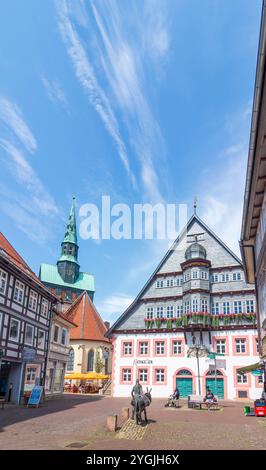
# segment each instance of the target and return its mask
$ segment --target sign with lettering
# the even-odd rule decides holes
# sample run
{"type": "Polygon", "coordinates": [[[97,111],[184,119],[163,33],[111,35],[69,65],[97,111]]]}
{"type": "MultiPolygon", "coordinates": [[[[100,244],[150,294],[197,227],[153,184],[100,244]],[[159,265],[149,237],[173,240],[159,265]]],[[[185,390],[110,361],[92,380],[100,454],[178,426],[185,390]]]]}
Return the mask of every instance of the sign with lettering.
{"type": "Polygon", "coordinates": [[[134,364],[142,364],[140,365],[152,364],[153,362],[152,360],[148,359],[139,360],[135,359],[134,362],[134,364]]]}
{"type": "Polygon", "coordinates": [[[28,405],[33,405],[38,406],[40,402],[41,397],[43,392],[43,386],[35,386],[32,390],[30,397],[28,401],[28,405]]]}
{"type": "Polygon", "coordinates": [[[35,360],[36,358],[36,350],[32,348],[26,347],[24,347],[22,351],[22,361],[27,362],[31,362],[35,360]]]}

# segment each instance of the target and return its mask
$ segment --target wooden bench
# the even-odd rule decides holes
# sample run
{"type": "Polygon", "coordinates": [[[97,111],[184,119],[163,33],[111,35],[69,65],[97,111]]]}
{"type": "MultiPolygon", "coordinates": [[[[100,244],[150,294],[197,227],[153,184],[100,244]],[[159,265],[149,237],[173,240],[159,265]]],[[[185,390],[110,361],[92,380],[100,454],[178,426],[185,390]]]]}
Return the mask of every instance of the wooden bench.
{"type": "Polygon", "coordinates": [[[204,397],[202,395],[198,395],[194,394],[192,395],[188,395],[188,408],[194,408],[199,407],[201,409],[202,404],[204,404],[204,397]]]}
{"type": "Polygon", "coordinates": [[[216,397],[215,396],[215,401],[211,402],[212,403],[204,401],[204,396],[198,395],[189,395],[188,398],[188,408],[195,408],[199,407],[201,409],[203,404],[207,409],[209,409],[213,408],[214,409],[218,409],[219,407],[218,401],[216,397]]]}

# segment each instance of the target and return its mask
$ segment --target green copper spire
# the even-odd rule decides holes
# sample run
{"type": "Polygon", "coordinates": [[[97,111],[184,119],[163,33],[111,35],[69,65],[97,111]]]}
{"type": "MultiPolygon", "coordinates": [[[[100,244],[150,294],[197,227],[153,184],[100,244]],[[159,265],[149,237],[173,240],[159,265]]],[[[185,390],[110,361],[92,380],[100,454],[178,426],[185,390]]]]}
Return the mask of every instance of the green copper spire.
{"type": "Polygon", "coordinates": [[[73,243],[77,245],[77,233],[76,226],[75,207],[75,197],[73,197],[72,205],[70,211],[68,223],[66,229],[65,236],[63,242],[68,242],[73,243]]]}
{"type": "Polygon", "coordinates": [[[75,199],[73,196],[73,200],[69,216],[68,224],[67,225],[64,239],[61,245],[61,255],[57,263],[58,272],[64,281],[71,283],[75,282],[79,274],[78,253],[77,234],[75,212],[75,199]]]}

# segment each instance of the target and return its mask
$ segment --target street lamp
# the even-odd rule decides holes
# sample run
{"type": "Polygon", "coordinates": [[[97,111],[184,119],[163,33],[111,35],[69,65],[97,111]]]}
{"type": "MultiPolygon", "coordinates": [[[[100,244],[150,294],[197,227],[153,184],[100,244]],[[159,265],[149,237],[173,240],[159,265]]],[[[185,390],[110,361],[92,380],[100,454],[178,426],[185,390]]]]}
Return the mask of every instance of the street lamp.
{"type": "Polygon", "coordinates": [[[190,347],[187,353],[187,356],[190,357],[196,357],[197,359],[197,365],[198,383],[199,395],[201,395],[201,389],[200,376],[199,359],[200,357],[204,357],[208,356],[209,352],[205,345],[204,345],[198,341],[191,347],[190,347]]]}

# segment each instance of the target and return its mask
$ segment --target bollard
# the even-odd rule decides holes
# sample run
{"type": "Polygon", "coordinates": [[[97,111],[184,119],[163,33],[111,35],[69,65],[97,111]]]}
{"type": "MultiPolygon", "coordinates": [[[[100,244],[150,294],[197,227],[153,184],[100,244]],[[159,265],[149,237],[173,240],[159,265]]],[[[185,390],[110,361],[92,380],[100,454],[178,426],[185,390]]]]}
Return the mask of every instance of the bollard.
{"type": "Polygon", "coordinates": [[[108,431],[115,432],[117,429],[117,415],[110,415],[108,416],[107,417],[107,427],[108,431]]]}
{"type": "Polygon", "coordinates": [[[127,407],[123,407],[122,410],[122,421],[125,421],[129,419],[129,408],[127,407]]]}

